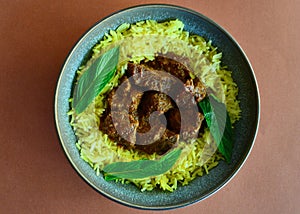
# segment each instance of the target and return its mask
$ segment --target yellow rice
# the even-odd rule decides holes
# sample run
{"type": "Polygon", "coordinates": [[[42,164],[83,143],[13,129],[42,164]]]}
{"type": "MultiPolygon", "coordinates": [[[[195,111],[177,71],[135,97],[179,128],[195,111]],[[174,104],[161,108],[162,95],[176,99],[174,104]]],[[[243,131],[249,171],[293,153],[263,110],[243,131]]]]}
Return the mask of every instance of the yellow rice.
{"type": "MultiPolygon", "coordinates": [[[[78,78],[92,64],[94,60],[113,45],[120,45],[120,62],[115,76],[94,101],[85,111],[80,114],[76,114],[73,108],[69,113],[71,116],[71,124],[78,139],[76,145],[80,152],[81,158],[88,163],[96,172],[97,176],[102,176],[101,171],[107,164],[118,161],[127,161],[138,160],[143,158],[152,159],[158,159],[159,155],[154,154],[150,155],[137,151],[123,149],[114,142],[109,139],[107,135],[99,131],[100,119],[101,114],[105,111],[106,105],[105,96],[112,88],[118,86],[118,79],[123,75],[129,60],[138,63],[143,59],[153,60],[156,53],[163,53],[172,52],[178,55],[187,57],[191,60],[190,69],[202,80],[206,86],[211,88],[222,102],[226,105],[232,123],[236,122],[240,116],[240,110],[239,103],[237,99],[238,89],[231,76],[231,72],[220,66],[222,53],[218,52],[216,48],[211,45],[211,41],[207,41],[199,35],[190,35],[189,32],[183,30],[184,24],[179,20],[168,21],[161,23],[151,20],[147,20],[130,25],[126,23],[121,25],[114,31],[112,30],[105,34],[104,38],[93,48],[93,55],[86,65],[80,67],[78,71],[78,78]],[[147,48],[145,48],[145,42],[147,42],[147,48]]],[[[189,144],[182,142],[178,144],[182,149],[181,155],[172,169],[162,175],[141,179],[129,180],[119,179],[120,182],[134,184],[143,191],[150,191],[155,188],[159,188],[163,190],[173,191],[180,185],[186,185],[195,178],[209,173],[209,170],[218,165],[219,160],[225,160],[220,153],[215,152],[216,146],[207,127],[202,134],[193,142],[189,144]]]]}

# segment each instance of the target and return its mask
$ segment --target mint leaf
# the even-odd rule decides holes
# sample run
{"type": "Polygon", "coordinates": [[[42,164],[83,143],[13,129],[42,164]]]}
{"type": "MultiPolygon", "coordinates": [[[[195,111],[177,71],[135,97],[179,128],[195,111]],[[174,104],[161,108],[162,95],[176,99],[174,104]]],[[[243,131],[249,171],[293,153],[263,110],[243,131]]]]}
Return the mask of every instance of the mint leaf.
{"type": "Polygon", "coordinates": [[[232,127],[231,123],[225,104],[222,103],[218,101],[215,97],[210,95],[198,103],[204,114],[204,116],[211,134],[213,137],[217,145],[218,149],[225,158],[228,164],[229,162],[230,164],[232,153],[233,144],[232,137],[232,127]]]}
{"type": "Polygon", "coordinates": [[[106,165],[103,170],[105,178],[105,180],[113,180],[121,178],[130,179],[139,179],[158,175],[162,174],[166,172],[171,169],[176,162],[179,157],[181,153],[181,149],[174,149],[159,160],[140,160],[128,162],[117,162],[106,165]]]}
{"type": "Polygon", "coordinates": [[[99,57],[95,61],[82,75],[79,80],[77,85],[75,86],[73,100],[72,105],[78,114],[85,110],[85,109],[95,98],[101,91],[105,86],[111,79],[113,77],[116,70],[119,58],[119,47],[114,47],[99,57]]]}

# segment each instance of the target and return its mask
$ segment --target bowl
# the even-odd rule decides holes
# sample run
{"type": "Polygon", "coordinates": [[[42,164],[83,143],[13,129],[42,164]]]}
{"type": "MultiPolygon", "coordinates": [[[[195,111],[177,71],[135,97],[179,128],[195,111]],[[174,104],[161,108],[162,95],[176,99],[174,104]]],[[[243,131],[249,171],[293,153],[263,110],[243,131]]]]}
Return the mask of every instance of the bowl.
{"type": "Polygon", "coordinates": [[[244,52],[232,36],[221,27],[210,19],[199,13],[189,9],[172,5],[153,4],[149,5],[142,5],[129,8],[119,11],[99,21],[83,35],[70,52],[61,70],[56,89],[54,111],[57,130],[61,144],[68,159],[77,172],[90,186],[103,195],[122,204],[136,208],[157,210],[166,209],[172,209],[189,205],[207,198],[215,193],[227,184],[241,168],[248,156],[254,143],[258,129],[260,109],[260,104],[258,88],[254,72],[244,52]],[[179,186],[177,190],[173,192],[167,192],[157,189],[147,192],[142,192],[133,185],[126,185],[114,182],[108,182],[104,180],[103,176],[97,176],[94,170],[85,162],[81,158],[78,150],[75,145],[76,139],[72,128],[70,125],[70,119],[67,113],[70,109],[69,98],[71,97],[72,89],[77,69],[90,55],[92,47],[111,29],[115,29],[123,23],[135,23],[142,20],[148,20],[150,19],[161,21],[176,19],[182,20],[185,25],[184,29],[192,33],[197,34],[212,42],[223,54],[222,62],[228,66],[229,70],[233,71],[232,76],[239,89],[238,99],[240,100],[241,118],[235,125],[234,132],[234,147],[231,164],[227,164],[223,161],[207,175],[195,179],[189,185],[183,186],[179,186]]]}

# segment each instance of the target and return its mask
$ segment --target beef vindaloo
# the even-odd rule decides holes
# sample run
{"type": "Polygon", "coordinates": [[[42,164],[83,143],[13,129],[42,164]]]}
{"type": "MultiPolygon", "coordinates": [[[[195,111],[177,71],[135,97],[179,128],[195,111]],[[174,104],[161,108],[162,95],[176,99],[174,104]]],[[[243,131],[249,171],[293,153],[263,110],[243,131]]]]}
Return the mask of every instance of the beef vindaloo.
{"type": "MultiPolygon", "coordinates": [[[[121,127],[122,133],[118,133],[113,123],[111,112],[112,98],[117,88],[113,89],[108,95],[108,105],[107,110],[101,118],[100,130],[108,135],[111,140],[115,141],[120,145],[126,148],[134,148],[145,152],[151,154],[155,152],[158,154],[164,154],[178,142],[181,128],[181,117],[180,112],[176,104],[177,99],[173,100],[167,95],[159,91],[167,90],[171,90],[170,86],[166,83],[168,81],[166,76],[166,81],[149,80],[149,83],[145,82],[142,85],[152,84],[156,85],[158,91],[147,91],[143,93],[141,88],[135,83],[139,83],[138,75],[130,82],[125,80],[136,74],[146,71],[150,71],[154,76],[157,71],[168,72],[182,81],[186,90],[176,96],[181,102],[190,103],[200,102],[206,95],[205,87],[197,77],[193,79],[189,76],[190,71],[184,64],[168,57],[158,56],[152,61],[144,61],[139,64],[129,63],[126,71],[126,75],[121,79],[121,83],[127,84],[122,97],[123,101],[119,100],[118,105],[122,105],[128,99],[132,100],[129,111],[119,112],[117,116],[124,117],[124,121],[129,117],[131,127],[127,127],[125,122],[122,124],[117,124],[121,127]],[[145,133],[154,128],[150,126],[149,120],[150,116],[153,112],[158,112],[158,117],[151,123],[155,126],[160,126],[159,131],[152,136],[152,140],[145,137],[136,137],[136,133],[145,133]],[[183,94],[188,92],[193,95],[192,100],[186,100],[185,94],[183,94]],[[162,123],[165,117],[167,121],[167,128],[164,130],[162,123]],[[135,91],[136,96],[132,96],[132,91],[135,91]],[[120,136],[126,136],[126,140],[120,136]]],[[[193,140],[189,138],[198,133],[204,118],[199,111],[196,116],[188,109],[184,109],[185,117],[189,116],[192,118],[196,117],[195,122],[190,124],[186,131],[182,134],[183,140],[193,140]]],[[[159,80],[165,77],[159,76],[159,80]]]]}

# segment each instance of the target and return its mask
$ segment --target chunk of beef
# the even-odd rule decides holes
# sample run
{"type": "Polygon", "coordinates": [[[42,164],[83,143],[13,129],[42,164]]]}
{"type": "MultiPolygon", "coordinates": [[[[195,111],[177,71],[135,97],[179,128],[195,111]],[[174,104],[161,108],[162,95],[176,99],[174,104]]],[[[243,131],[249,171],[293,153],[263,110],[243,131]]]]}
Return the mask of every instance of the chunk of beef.
{"type": "MultiPolygon", "coordinates": [[[[173,54],[174,55],[169,55],[169,57],[162,56],[158,56],[154,59],[156,60],[144,62],[148,67],[158,70],[162,70],[168,72],[173,75],[179,79],[183,82],[184,82],[189,78],[190,78],[189,72],[191,72],[189,70],[184,64],[177,60],[176,59],[175,55],[173,54]]],[[[185,59],[184,59],[185,61],[187,60],[185,59]]]]}
{"type": "Polygon", "coordinates": [[[145,67],[132,63],[129,62],[127,66],[127,68],[125,72],[127,77],[129,78],[130,77],[138,73],[141,73],[144,68],[145,67]]]}
{"type": "Polygon", "coordinates": [[[163,70],[170,73],[171,74],[178,78],[183,82],[185,83],[185,87],[187,91],[191,92],[195,97],[196,101],[199,102],[206,96],[206,90],[204,84],[200,81],[198,77],[195,77],[195,79],[191,79],[189,73],[190,75],[190,71],[186,65],[188,64],[189,60],[185,57],[180,57],[172,53],[169,53],[165,56],[158,56],[154,59],[156,60],[144,62],[144,64],[151,68],[158,70],[163,70]]]}
{"type": "Polygon", "coordinates": [[[131,144],[133,145],[136,141],[136,134],[137,128],[139,124],[138,119],[138,106],[142,97],[142,93],[131,87],[130,82],[123,78],[121,84],[125,87],[122,87],[123,91],[121,94],[125,96],[117,96],[116,93],[119,87],[114,89],[108,94],[107,99],[107,106],[106,111],[100,119],[100,130],[107,134],[111,139],[120,142],[127,144],[125,145],[131,144]],[[128,101],[129,98],[131,101],[128,111],[124,106],[125,101],[128,101]],[[114,98],[114,115],[115,119],[113,122],[112,111],[111,113],[113,102],[112,104],[114,98]],[[123,136],[126,139],[122,139],[123,136]]]}
{"type": "Polygon", "coordinates": [[[156,153],[160,155],[164,154],[165,153],[174,146],[178,143],[179,138],[179,134],[177,134],[167,129],[166,129],[160,139],[149,145],[137,145],[134,147],[149,154],[156,153]]]}
{"type": "Polygon", "coordinates": [[[180,133],[180,136],[182,140],[192,140],[190,136],[198,136],[198,133],[200,129],[204,117],[201,113],[197,112],[196,115],[189,109],[184,109],[180,112],[178,108],[173,108],[168,111],[167,114],[168,129],[175,133],[180,133]],[[182,114],[182,119],[181,117],[182,114]]]}
{"type": "Polygon", "coordinates": [[[185,90],[189,92],[194,96],[197,103],[201,101],[206,95],[206,88],[202,82],[196,77],[195,79],[188,79],[185,84],[185,90]]]}
{"type": "Polygon", "coordinates": [[[141,100],[139,108],[140,115],[149,116],[152,112],[157,111],[161,113],[162,114],[168,111],[169,109],[174,107],[174,105],[171,98],[167,95],[166,94],[154,91],[148,91],[144,93],[141,100]]]}
{"type": "Polygon", "coordinates": [[[141,117],[140,120],[137,135],[136,145],[146,145],[151,146],[151,144],[160,139],[160,138],[164,133],[166,129],[166,120],[163,115],[159,115],[156,111],[155,113],[151,114],[151,116],[147,118],[145,117],[141,117]],[[156,114],[155,115],[155,116],[152,115],[156,114]]]}
{"type": "Polygon", "coordinates": [[[201,125],[204,118],[204,116],[199,112],[198,111],[196,115],[192,114],[191,113],[190,115],[191,111],[187,111],[186,113],[185,111],[185,117],[183,118],[182,119],[185,125],[182,127],[181,128],[181,135],[180,135],[182,139],[187,141],[192,140],[193,140],[193,138],[192,136],[196,137],[198,136],[201,125]]]}
{"type": "Polygon", "coordinates": [[[119,137],[120,137],[118,133],[113,124],[111,113],[110,111],[106,111],[101,117],[100,120],[100,124],[99,128],[101,131],[109,136],[109,138],[115,141],[119,141],[120,140],[119,137]]]}
{"type": "Polygon", "coordinates": [[[131,63],[128,63],[128,66],[126,72],[127,77],[131,77],[131,80],[132,84],[145,90],[153,90],[166,93],[172,96],[176,94],[176,89],[182,87],[180,83],[176,78],[172,78],[172,75],[166,72],[152,68],[150,68],[144,65],[139,65],[131,63]]]}

